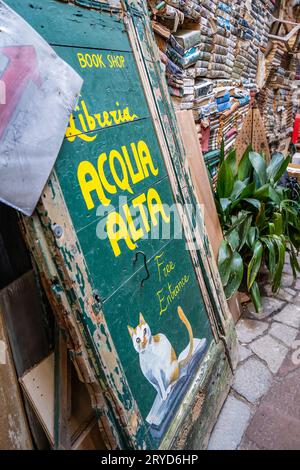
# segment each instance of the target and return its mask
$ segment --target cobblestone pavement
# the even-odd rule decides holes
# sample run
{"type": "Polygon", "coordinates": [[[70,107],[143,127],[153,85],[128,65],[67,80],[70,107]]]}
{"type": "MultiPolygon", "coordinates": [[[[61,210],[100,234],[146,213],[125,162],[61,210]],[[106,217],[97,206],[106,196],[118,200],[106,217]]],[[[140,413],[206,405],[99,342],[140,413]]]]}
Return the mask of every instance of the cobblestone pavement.
{"type": "Polygon", "coordinates": [[[282,290],[274,297],[268,284],[264,288],[266,296],[262,299],[264,308],[261,320],[252,319],[253,305],[249,304],[247,317],[240,320],[237,325],[237,332],[239,343],[239,361],[230,393],[222,409],[210,439],[208,450],[230,450],[234,449],[247,450],[283,449],[288,450],[300,449],[300,278],[294,281],[289,264],[285,263],[282,290]]]}

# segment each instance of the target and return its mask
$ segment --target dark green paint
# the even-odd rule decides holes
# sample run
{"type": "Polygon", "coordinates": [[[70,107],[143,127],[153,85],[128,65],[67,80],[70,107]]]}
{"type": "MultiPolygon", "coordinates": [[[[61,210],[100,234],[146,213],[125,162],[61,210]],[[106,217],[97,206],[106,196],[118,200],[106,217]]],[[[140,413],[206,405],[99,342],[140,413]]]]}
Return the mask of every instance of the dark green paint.
{"type": "MultiPolygon", "coordinates": [[[[133,264],[134,253],[122,243],[122,253],[117,259],[113,255],[109,241],[97,240],[95,227],[99,222],[96,212],[98,202],[95,198],[95,208],[87,210],[77,181],[77,166],[83,159],[95,164],[100,153],[142,140],[146,141],[159,174],[145,179],[134,187],[134,195],[120,192],[116,196],[127,195],[132,199],[153,187],[157,189],[163,203],[172,204],[175,200],[171,189],[162,155],[123,22],[112,15],[79,8],[54,1],[31,0],[27,1],[10,0],[8,3],[33,25],[48,42],[56,46],[56,51],[85,78],[82,95],[90,113],[110,111],[118,100],[121,106],[129,106],[131,112],[137,114],[137,119],[132,122],[103,129],[92,129],[97,138],[91,143],[85,143],[78,135],[73,143],[65,139],[55,167],[57,177],[79,241],[78,248],[85,258],[90,282],[94,290],[99,293],[108,330],[101,324],[101,344],[95,340],[96,326],[86,313],[84,304],[85,288],[80,270],[74,273],[83,298],[78,299],[81,309],[78,313],[78,319],[82,333],[90,350],[90,362],[101,380],[117,393],[126,410],[130,411],[135,400],[144,419],[147,415],[156,395],[154,389],[142,374],[138,358],[127,330],[127,325],[136,326],[141,311],[149,324],[153,334],[162,333],[167,336],[178,355],[188,344],[187,330],[176,314],[178,305],[182,307],[191,324],[195,338],[206,338],[209,346],[212,340],[211,328],[190,255],[185,246],[185,240],[177,240],[172,232],[170,240],[139,240],[136,249],[145,252],[150,277],[141,288],[141,282],[145,275],[145,269],[141,258],[133,264]],[[79,68],[76,53],[92,53],[123,53],[128,68],[120,69],[79,68]],[[166,311],[161,315],[157,292],[162,288],[167,289],[168,282],[174,286],[186,275],[188,281],[166,311]],[[159,280],[154,257],[163,253],[165,261],[173,261],[176,266],[167,279],[159,280]],[[107,365],[102,363],[101,348],[112,351],[111,337],[118,354],[118,371],[105,371],[107,365]],[[116,374],[122,382],[122,393],[116,385],[116,374]]],[[[137,427],[134,447],[152,446],[146,425],[137,427]]],[[[178,185],[182,186],[179,176],[182,172],[182,163],[178,157],[180,149],[170,143],[170,150],[177,171],[178,185]]],[[[157,80],[156,65],[149,64],[149,78],[157,80]]],[[[166,137],[173,131],[160,116],[166,137]]],[[[170,113],[168,106],[160,101],[157,107],[162,112],[170,113]]],[[[139,34],[144,42],[143,28],[139,18],[139,34]]],[[[63,252],[63,256],[67,265],[69,253],[63,252]]],[[[179,192],[176,196],[177,202],[184,199],[179,192]]],[[[63,274],[59,266],[57,267],[63,280],[63,274]]],[[[108,171],[107,178],[112,177],[108,171]]]]}

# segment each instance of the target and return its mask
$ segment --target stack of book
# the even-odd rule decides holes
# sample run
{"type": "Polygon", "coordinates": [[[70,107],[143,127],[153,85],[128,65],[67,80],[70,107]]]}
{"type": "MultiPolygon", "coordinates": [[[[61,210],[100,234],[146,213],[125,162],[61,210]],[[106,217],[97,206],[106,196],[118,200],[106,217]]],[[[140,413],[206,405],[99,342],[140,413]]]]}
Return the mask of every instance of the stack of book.
{"type": "Polygon", "coordinates": [[[282,141],[286,140],[292,132],[293,122],[293,97],[294,89],[293,85],[296,74],[297,63],[280,42],[275,41],[272,48],[266,58],[266,79],[265,84],[259,96],[259,107],[263,118],[268,140],[272,151],[276,150],[282,141]]]}
{"type": "MultiPolygon", "coordinates": [[[[224,138],[226,153],[232,148],[249,108],[251,90],[257,89],[256,77],[260,54],[265,51],[268,39],[268,34],[274,5],[271,0],[249,0],[245,3],[238,0],[148,0],[153,27],[161,55],[161,59],[165,66],[167,83],[176,109],[192,109],[203,151],[208,153],[206,160],[212,175],[217,167],[221,143],[224,138]]],[[[280,63],[280,47],[274,53],[274,64],[280,63]]],[[[288,124],[288,111],[284,118],[288,124]]]]}

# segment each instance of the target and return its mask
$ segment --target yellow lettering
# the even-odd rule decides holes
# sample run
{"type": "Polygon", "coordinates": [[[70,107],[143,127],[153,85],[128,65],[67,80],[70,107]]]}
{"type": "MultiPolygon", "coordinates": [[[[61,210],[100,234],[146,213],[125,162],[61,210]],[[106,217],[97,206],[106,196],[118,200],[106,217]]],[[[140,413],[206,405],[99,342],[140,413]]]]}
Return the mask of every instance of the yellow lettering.
{"type": "Polygon", "coordinates": [[[133,194],[133,192],[129,184],[127,169],[126,165],[120,153],[117,151],[113,149],[110,153],[109,158],[109,163],[112,175],[114,180],[119,188],[123,190],[127,190],[129,192],[133,194]],[[117,173],[115,166],[115,161],[117,160],[120,166],[122,174],[122,180],[117,173]]]}
{"type": "Polygon", "coordinates": [[[104,111],[103,114],[103,118],[104,126],[111,126],[112,124],[112,122],[110,118],[109,117],[109,113],[106,111],[104,111]]]}
{"type": "Polygon", "coordinates": [[[131,235],[133,240],[136,241],[142,238],[144,234],[143,230],[142,228],[136,229],[136,228],[133,221],[130,210],[127,204],[126,204],[122,206],[129,228],[131,235]]]}
{"type": "Polygon", "coordinates": [[[81,102],[81,105],[86,119],[88,124],[89,130],[95,130],[96,126],[95,119],[90,115],[88,111],[85,103],[83,99],[81,102]]]}
{"type": "MultiPolygon", "coordinates": [[[[81,100],[79,105],[75,108],[77,112],[76,117],[80,124],[81,129],[76,128],[74,114],[71,115],[68,127],[66,132],[66,136],[72,143],[77,137],[88,142],[93,141],[98,136],[85,136],[84,134],[90,131],[94,131],[98,124],[101,128],[110,127],[115,124],[118,124],[122,122],[131,122],[139,117],[135,114],[130,114],[128,107],[109,111],[104,111],[101,113],[90,114],[86,104],[84,100],[81,100]]],[[[138,168],[141,168],[141,164],[137,155],[136,147],[133,149],[134,157],[138,168]]],[[[78,55],[85,68],[86,64],[84,57],[80,52],[78,55]]],[[[139,169],[135,176],[139,182],[140,174],[139,169]]],[[[101,56],[97,55],[98,61],[100,62],[101,56]]],[[[118,101],[115,105],[119,106],[118,101]]],[[[99,62],[99,66],[103,66],[99,62]]]]}
{"type": "Polygon", "coordinates": [[[131,115],[128,107],[126,107],[125,109],[124,107],[123,114],[123,118],[125,122],[133,121],[134,120],[138,118],[139,117],[135,114],[131,115]]]}
{"type": "Polygon", "coordinates": [[[171,217],[166,214],[161,200],[160,197],[157,192],[154,188],[150,188],[147,194],[147,202],[150,214],[151,220],[154,226],[158,225],[158,220],[156,216],[157,213],[161,213],[163,220],[168,223],[170,222],[170,218],[171,217]]]}
{"type": "Polygon", "coordinates": [[[111,54],[107,55],[107,59],[109,63],[109,67],[112,68],[124,68],[125,59],[124,56],[118,56],[110,55],[111,54]]]}
{"type": "Polygon", "coordinates": [[[88,210],[93,209],[95,205],[91,196],[91,192],[96,191],[98,197],[101,202],[105,205],[109,205],[110,200],[106,198],[97,171],[91,163],[87,161],[83,161],[78,165],[77,175],[82,194],[86,204],[88,210]],[[91,178],[87,182],[87,177],[91,178]]]}
{"type": "Polygon", "coordinates": [[[77,53],[77,57],[81,68],[85,68],[86,66],[86,62],[82,53],[77,53]]]}
{"type": "Polygon", "coordinates": [[[164,261],[160,263],[159,260],[162,256],[163,258],[164,253],[161,254],[156,256],[155,259],[157,266],[159,278],[159,282],[161,282],[161,275],[160,266],[163,266],[164,265],[164,261]]]}
{"type": "Polygon", "coordinates": [[[134,199],[132,202],[133,207],[138,207],[140,212],[145,229],[147,233],[150,231],[150,226],[148,222],[148,217],[145,210],[144,205],[144,204],[146,201],[146,197],[144,193],[134,199]]]}
{"type": "Polygon", "coordinates": [[[150,176],[148,171],[147,166],[148,165],[151,172],[154,176],[158,176],[158,169],[155,168],[152,159],[149,149],[147,145],[144,141],[139,141],[137,145],[138,152],[145,176],[146,177],[150,176]]]}
{"type": "Polygon", "coordinates": [[[71,114],[68,127],[67,126],[66,132],[66,136],[69,141],[72,142],[74,141],[76,137],[78,137],[83,140],[87,142],[90,142],[95,140],[97,136],[97,135],[92,136],[87,134],[84,134],[82,130],[77,129],[75,123],[73,114],[71,114]]]}
{"type": "Polygon", "coordinates": [[[102,54],[98,54],[99,67],[100,66],[102,68],[106,68],[106,64],[104,63],[102,58],[102,54]]]}
{"type": "Polygon", "coordinates": [[[85,59],[86,63],[89,68],[92,68],[93,64],[91,57],[89,54],[85,54],[85,59]]]}
{"type": "Polygon", "coordinates": [[[98,68],[99,67],[99,63],[98,56],[96,54],[92,54],[91,58],[92,56],[92,59],[93,65],[98,68]]]}
{"type": "Polygon", "coordinates": [[[162,315],[166,310],[167,312],[168,306],[168,305],[164,307],[163,306],[163,302],[165,298],[162,294],[163,294],[163,289],[161,289],[161,290],[157,292],[157,296],[159,301],[160,307],[160,315],[162,315]]]}
{"type": "Polygon", "coordinates": [[[131,142],[131,146],[133,153],[133,154],[137,169],[137,171],[135,174],[133,168],[128,152],[126,146],[122,146],[123,156],[124,154],[125,159],[131,178],[133,184],[136,184],[144,179],[144,176],[140,161],[139,160],[135,145],[131,142]]]}
{"type": "Polygon", "coordinates": [[[114,253],[115,257],[118,257],[121,253],[119,245],[120,240],[124,239],[128,248],[133,251],[137,247],[132,241],[128,232],[126,224],[120,214],[116,212],[113,212],[108,215],[107,220],[106,227],[108,236],[114,253]],[[115,226],[119,226],[119,230],[115,230],[115,226]]]}
{"type": "Polygon", "coordinates": [[[98,158],[98,171],[100,178],[101,181],[105,189],[111,194],[115,194],[117,191],[117,189],[115,185],[111,185],[107,180],[103,167],[105,162],[107,159],[107,155],[104,153],[102,153],[98,158]]]}

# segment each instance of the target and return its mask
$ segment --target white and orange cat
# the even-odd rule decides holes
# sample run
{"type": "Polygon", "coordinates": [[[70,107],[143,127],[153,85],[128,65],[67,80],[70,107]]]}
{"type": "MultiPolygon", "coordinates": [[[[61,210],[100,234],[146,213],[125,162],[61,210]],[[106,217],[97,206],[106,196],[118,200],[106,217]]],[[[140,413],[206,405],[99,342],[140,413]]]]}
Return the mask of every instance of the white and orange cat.
{"type": "Polygon", "coordinates": [[[139,353],[139,357],[141,369],[144,375],[157,391],[164,402],[166,400],[173,386],[179,377],[180,373],[180,369],[184,368],[188,363],[193,353],[194,347],[194,341],[200,341],[193,339],[193,332],[190,324],[181,307],[178,307],[178,313],[179,317],[186,327],[189,334],[189,344],[186,349],[182,352],[178,358],[168,338],[163,334],[152,335],[150,328],[144,319],[142,314],[140,314],[139,323],[136,329],[128,326],[128,330],[133,342],[134,349],[139,353]]]}

